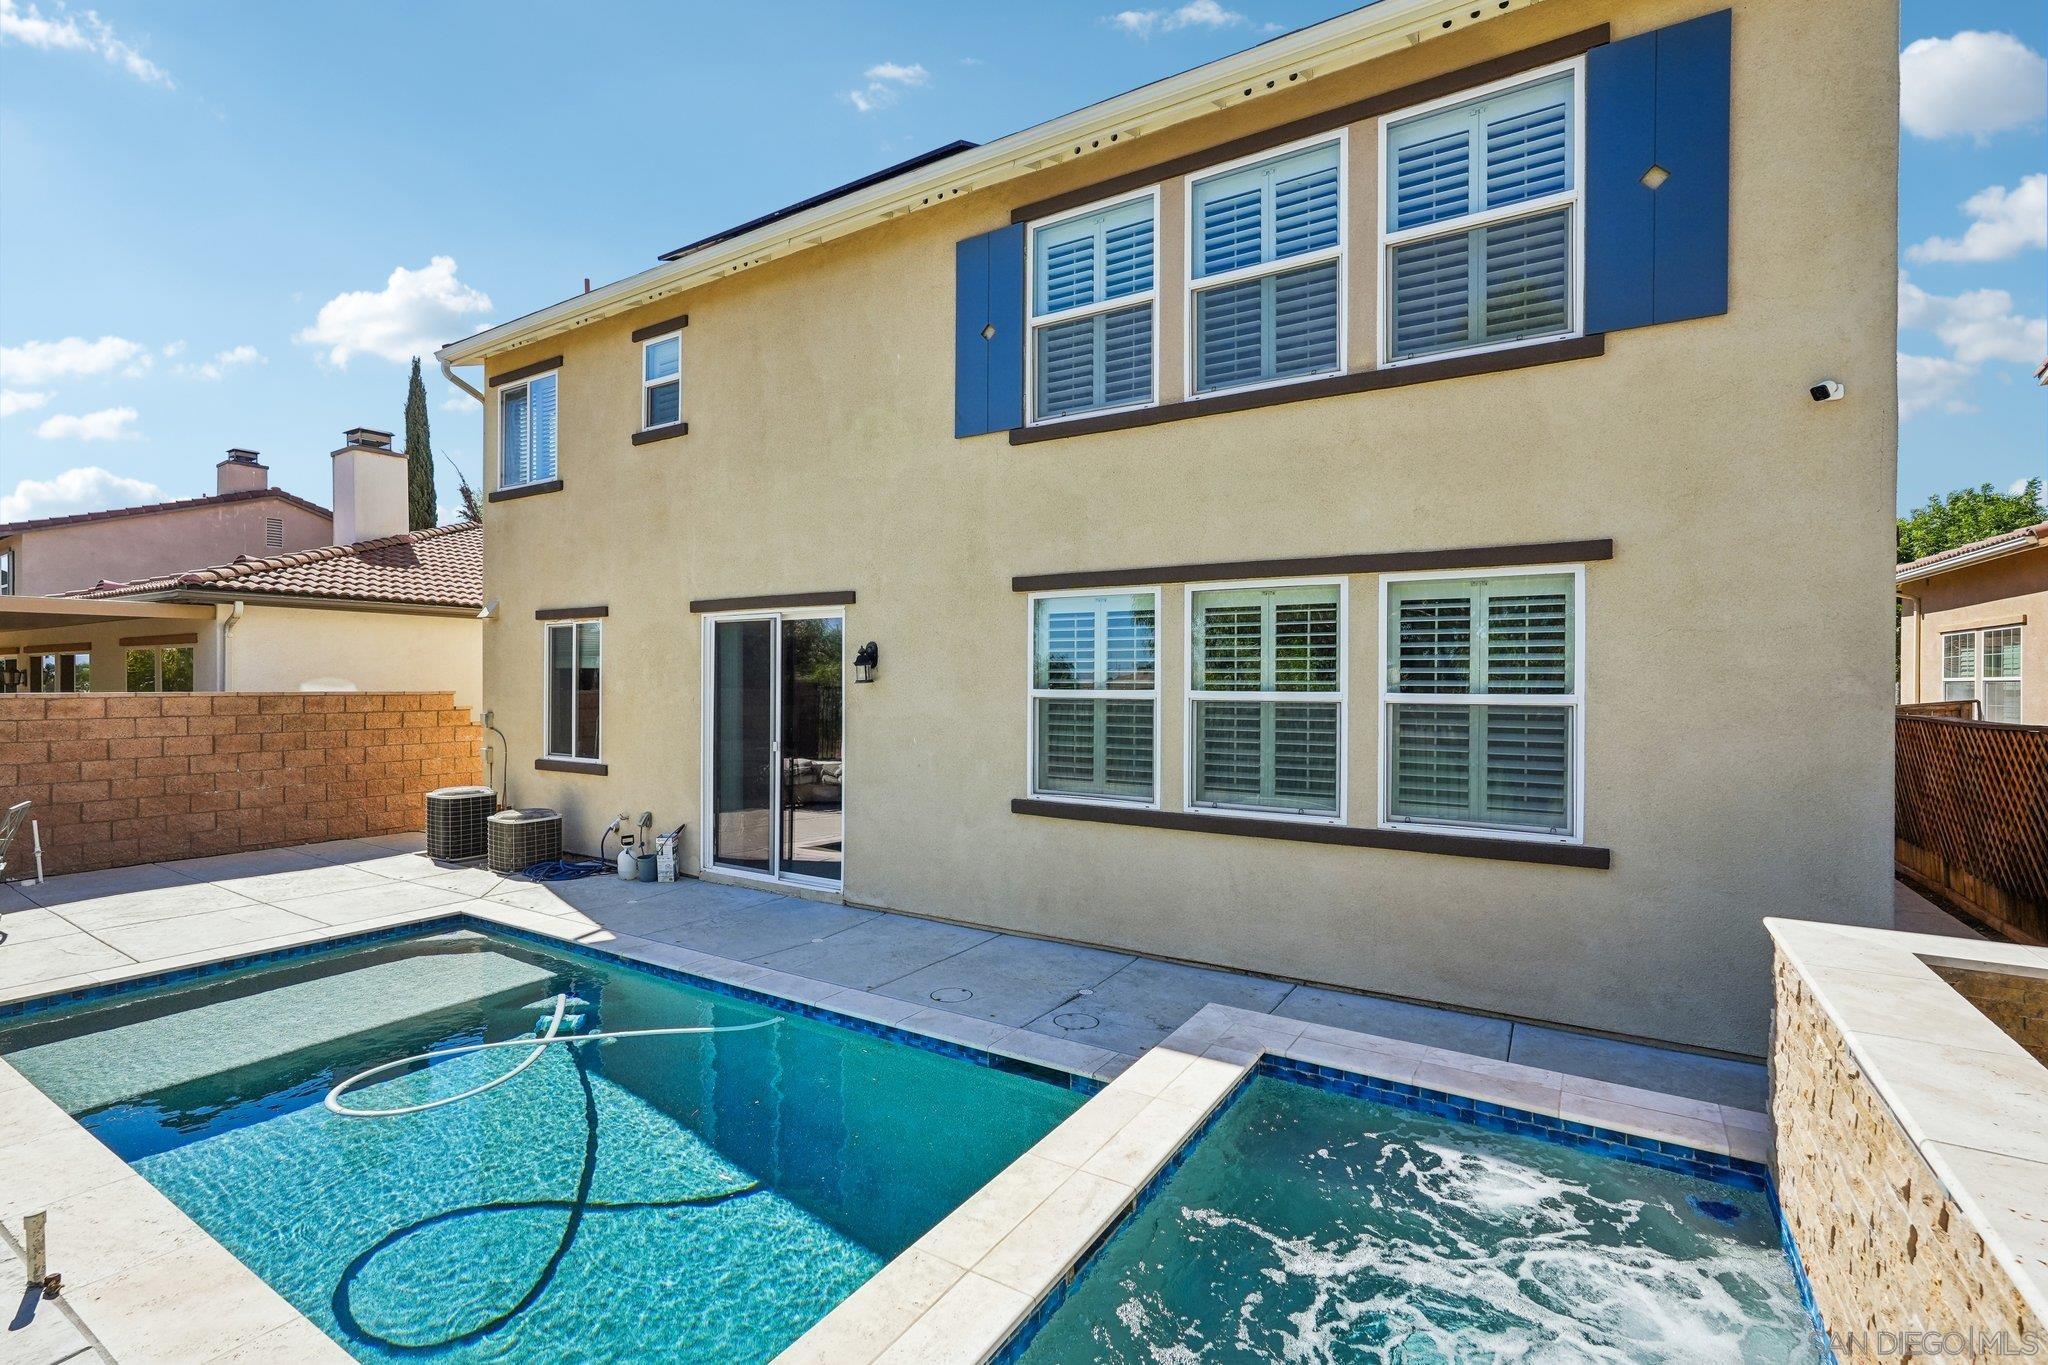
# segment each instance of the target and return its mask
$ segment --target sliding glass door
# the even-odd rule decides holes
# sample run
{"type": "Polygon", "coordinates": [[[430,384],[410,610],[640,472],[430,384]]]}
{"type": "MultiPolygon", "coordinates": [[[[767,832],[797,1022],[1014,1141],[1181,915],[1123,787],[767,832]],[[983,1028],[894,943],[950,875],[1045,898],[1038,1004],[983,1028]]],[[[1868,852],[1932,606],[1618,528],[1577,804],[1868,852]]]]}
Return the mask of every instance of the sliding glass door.
{"type": "Polygon", "coordinates": [[[771,615],[713,620],[708,627],[708,723],[710,860],[715,867],[781,879],[838,885],[843,877],[843,617],[771,615]]]}

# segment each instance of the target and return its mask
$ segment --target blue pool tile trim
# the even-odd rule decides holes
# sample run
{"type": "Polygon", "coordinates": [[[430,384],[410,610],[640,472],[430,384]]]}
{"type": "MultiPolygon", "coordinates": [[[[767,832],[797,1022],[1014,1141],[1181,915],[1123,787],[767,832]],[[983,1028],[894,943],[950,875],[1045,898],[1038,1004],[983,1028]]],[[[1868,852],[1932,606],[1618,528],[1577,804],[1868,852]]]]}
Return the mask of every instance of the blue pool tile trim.
{"type": "Polygon", "coordinates": [[[92,1005],[169,986],[185,984],[241,970],[269,966],[400,940],[428,937],[463,930],[531,946],[558,955],[583,958],[660,977],[710,993],[766,1007],[992,1069],[1010,1072],[1092,1097],[1105,1083],[1095,1078],[898,1028],[627,956],[598,947],[459,914],[426,920],[229,958],[115,982],[98,984],[0,1005],[0,1024],[80,1006],[92,1005]]]}
{"type": "Polygon", "coordinates": [[[1465,1123],[1493,1131],[1525,1136],[1636,1164],[1677,1172],[1715,1183],[1764,1192],[1770,1190],[1770,1173],[1763,1164],[1680,1144],[1602,1128],[1406,1083],[1396,1082],[1268,1054],[1256,1068],[1260,1074],[1465,1123]]]}
{"type": "Polygon", "coordinates": [[[1782,1214],[1768,1168],[1760,1163],[1539,1114],[1406,1083],[1395,1082],[1268,1053],[1252,1067],[1098,1237],[1014,1331],[993,1359],[993,1365],[1015,1365],[1081,1278],[1087,1275],[1109,1243],[1152,1199],[1258,1074],[1511,1134],[1525,1136],[1640,1165],[1691,1175],[1709,1182],[1760,1191],[1766,1195],[1804,1307],[1819,1340],[1823,1365],[1839,1365],[1811,1292],[1811,1286],[1782,1214]]]}

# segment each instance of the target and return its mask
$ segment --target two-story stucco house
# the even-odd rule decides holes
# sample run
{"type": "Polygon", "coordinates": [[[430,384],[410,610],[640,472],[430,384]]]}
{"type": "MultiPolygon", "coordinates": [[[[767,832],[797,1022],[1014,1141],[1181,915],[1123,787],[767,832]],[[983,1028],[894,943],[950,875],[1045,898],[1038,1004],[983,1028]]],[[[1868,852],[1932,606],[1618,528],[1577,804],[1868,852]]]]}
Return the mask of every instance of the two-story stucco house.
{"type": "Polygon", "coordinates": [[[1889,907],[1897,18],[1894,7],[1841,0],[1387,0],[986,144],[956,145],[665,255],[650,269],[444,347],[443,366],[481,366],[489,476],[485,700],[512,753],[512,800],[564,811],[571,845],[591,849],[619,810],[686,825],[690,870],[940,918],[1741,1054],[1763,1050],[1770,914],[1874,924],[1889,907]],[[1778,590],[1744,590],[1763,564],[1778,590]]]}

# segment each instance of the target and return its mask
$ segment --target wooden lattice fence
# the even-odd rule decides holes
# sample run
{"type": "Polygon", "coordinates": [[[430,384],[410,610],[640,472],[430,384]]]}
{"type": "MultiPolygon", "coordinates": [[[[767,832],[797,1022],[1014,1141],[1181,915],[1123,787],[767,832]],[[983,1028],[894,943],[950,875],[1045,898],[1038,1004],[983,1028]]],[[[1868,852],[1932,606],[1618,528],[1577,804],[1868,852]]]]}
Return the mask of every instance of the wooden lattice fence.
{"type": "Polygon", "coordinates": [[[2048,944],[2048,728],[1902,714],[1896,717],[1895,839],[1897,864],[1908,879],[1923,884],[2020,941],[2048,944]]]}

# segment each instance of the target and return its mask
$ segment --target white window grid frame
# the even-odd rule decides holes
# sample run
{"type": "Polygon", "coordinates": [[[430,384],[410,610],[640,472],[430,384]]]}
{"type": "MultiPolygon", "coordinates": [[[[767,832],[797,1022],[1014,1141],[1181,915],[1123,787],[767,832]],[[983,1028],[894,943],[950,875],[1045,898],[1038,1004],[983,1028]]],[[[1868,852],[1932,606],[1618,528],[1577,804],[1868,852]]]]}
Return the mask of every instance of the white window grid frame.
{"type": "Polygon", "coordinates": [[[1134,193],[1116,195],[1033,220],[1027,225],[1025,248],[1025,401],[1028,426],[1047,426],[1156,407],[1159,402],[1162,332],[1160,294],[1162,224],[1160,187],[1155,185],[1134,193]],[[1041,328],[1150,303],[1151,388],[1148,397],[1140,402],[1093,408],[1082,412],[1040,417],[1036,384],[1037,334],[1041,328]],[[1151,273],[1152,284],[1149,290],[1040,315],[1036,308],[1037,242],[1039,231],[1141,200],[1149,199],[1153,222],[1151,273]]]}
{"type": "Polygon", "coordinates": [[[1350,129],[1347,125],[1185,174],[1181,186],[1185,294],[1183,302],[1183,392],[1189,400],[1285,387],[1347,373],[1349,369],[1351,198],[1350,129]],[[1335,260],[1337,277],[1337,364],[1328,370],[1197,391],[1197,353],[1198,344],[1197,295],[1215,288],[1308,267],[1335,260]],[[1196,273],[1196,218],[1193,193],[1198,182],[1335,142],[1337,149],[1339,241],[1335,246],[1200,278],[1196,273]]]}
{"type": "Polygon", "coordinates": [[[552,761],[595,765],[603,763],[604,720],[605,630],[606,619],[599,617],[574,617],[543,621],[543,648],[541,652],[541,673],[542,722],[541,751],[543,757],[552,761]],[[598,755],[582,758],[574,753],[578,736],[574,702],[576,689],[573,674],[580,664],[575,651],[575,628],[584,625],[597,627],[598,649],[597,726],[599,734],[598,755]],[[570,692],[570,752],[557,752],[552,747],[552,637],[556,629],[570,629],[571,635],[572,678],[570,692]]]}
{"type": "Polygon", "coordinates": [[[1165,592],[1162,585],[1134,585],[1105,588],[1049,590],[1027,593],[1026,626],[1027,713],[1025,762],[1027,795],[1032,799],[1133,809],[1157,810],[1162,808],[1161,745],[1162,730],[1161,647],[1165,592]],[[1037,767],[1037,714],[1039,700],[1150,700],[1152,704],[1152,790],[1146,799],[1043,790],[1039,785],[1037,767]],[[1154,615],[1153,674],[1151,689],[1052,689],[1037,687],[1036,628],[1039,602],[1047,601],[1151,595],[1154,615]]]}
{"type": "MultiPolygon", "coordinates": [[[[647,339],[640,344],[641,391],[640,395],[639,432],[664,431],[683,424],[683,331],[680,327],[672,331],[647,339]],[[677,415],[674,421],[657,425],[647,422],[651,392],[654,388],[674,382],[677,389],[677,415]],[[673,339],[677,347],[677,368],[673,375],[657,379],[647,378],[647,357],[652,348],[673,339]]],[[[559,388],[556,400],[559,406],[559,388]]]]}
{"type": "MultiPolygon", "coordinates": [[[[533,411],[529,397],[526,433],[527,447],[523,464],[526,477],[518,482],[506,482],[504,455],[505,408],[513,394],[528,392],[536,381],[560,375],[557,369],[500,387],[497,397],[497,422],[495,448],[498,484],[500,490],[533,486],[549,481],[537,476],[534,465],[533,411]]],[[[559,420],[561,393],[559,378],[555,378],[557,468],[553,477],[559,477],[560,442],[559,437],[559,420]]]]}
{"type": "Polygon", "coordinates": [[[1986,682],[2014,682],[2018,684],[2019,698],[2023,715],[2026,696],[2024,661],[2026,623],[2022,621],[2009,621],[2005,623],[1940,632],[1941,680],[1944,696],[1950,683],[1970,682],[1972,686],[1972,697],[1977,703],[1979,717],[1983,717],[1984,703],[1983,687],[1986,682]],[[2007,630],[2017,631],[2020,635],[2021,673],[1993,676],[1986,673],[1985,635],[2007,630]],[[1972,653],[1973,676],[1967,679],[1948,675],[1947,643],[1949,639],[1973,636],[1972,653]]]}
{"type": "Polygon", "coordinates": [[[1185,584],[1183,598],[1184,661],[1183,770],[1183,807],[1186,811],[1235,818],[1333,826],[1348,824],[1350,788],[1350,579],[1312,576],[1193,582],[1185,584]],[[1337,800],[1335,813],[1291,812],[1268,807],[1196,802],[1197,703],[1203,701],[1270,702],[1337,705],[1337,800]],[[1334,693],[1218,691],[1196,690],[1195,596],[1204,592],[1334,586],[1338,593],[1338,677],[1334,693]]]}
{"type": "Polygon", "coordinates": [[[194,686],[197,690],[198,651],[195,643],[169,645],[133,645],[121,647],[122,663],[122,678],[125,690],[127,656],[136,652],[148,652],[152,658],[152,694],[163,694],[163,679],[164,657],[168,651],[179,649],[192,650],[193,656],[194,686]]]}
{"type": "Polygon", "coordinates": [[[0,549],[0,595],[14,595],[14,588],[16,557],[13,547],[0,549]]]}
{"type": "Polygon", "coordinates": [[[1379,696],[1377,749],[1378,828],[1392,831],[1422,831],[1459,837],[1574,846],[1584,845],[1586,792],[1585,741],[1587,730],[1585,564],[1559,564],[1384,573],[1378,583],[1378,627],[1374,644],[1374,668],[1379,696]],[[1391,813],[1392,707],[1398,705],[1514,706],[1531,704],[1572,708],[1569,808],[1569,829],[1564,835],[1463,822],[1392,817],[1391,813]],[[1487,579],[1571,575],[1573,598],[1573,690],[1569,694],[1413,693],[1391,691],[1387,672],[1388,642],[1393,623],[1390,614],[1390,588],[1400,582],[1487,579]]]}
{"type": "Polygon", "coordinates": [[[1378,324],[1375,330],[1375,367],[1392,368],[1575,339],[1584,336],[1585,230],[1585,58],[1580,56],[1394,111],[1377,120],[1375,219],[1378,324]],[[1389,133],[1396,124],[1550,79],[1568,72],[1572,74],[1573,182],[1570,190],[1400,231],[1388,230],[1389,133]],[[1564,331],[1395,358],[1393,336],[1393,249],[1417,240],[1444,237],[1544,213],[1569,206],[1571,277],[1568,293],[1568,326],[1564,331]]]}

